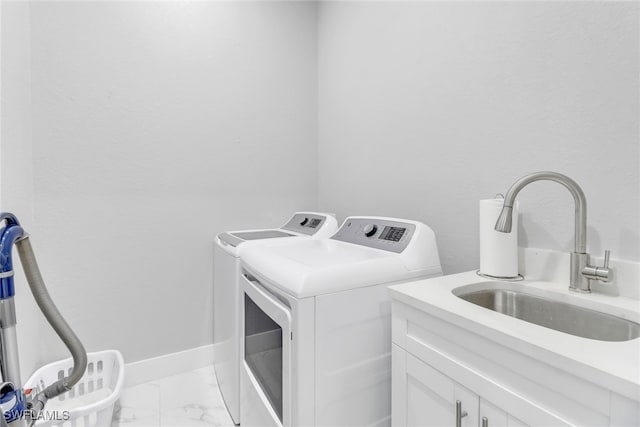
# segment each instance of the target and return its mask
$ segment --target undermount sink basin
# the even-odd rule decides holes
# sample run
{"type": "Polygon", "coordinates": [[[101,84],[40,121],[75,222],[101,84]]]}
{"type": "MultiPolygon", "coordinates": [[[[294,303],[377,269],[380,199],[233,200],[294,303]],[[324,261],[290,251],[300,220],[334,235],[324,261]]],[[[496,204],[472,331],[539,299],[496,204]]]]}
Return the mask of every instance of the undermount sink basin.
{"type": "Polygon", "coordinates": [[[604,341],[628,341],[640,337],[640,324],[619,317],[567,303],[526,293],[518,290],[504,289],[485,289],[456,292],[459,288],[454,290],[454,294],[462,299],[490,310],[548,328],[580,337],[604,341]]]}

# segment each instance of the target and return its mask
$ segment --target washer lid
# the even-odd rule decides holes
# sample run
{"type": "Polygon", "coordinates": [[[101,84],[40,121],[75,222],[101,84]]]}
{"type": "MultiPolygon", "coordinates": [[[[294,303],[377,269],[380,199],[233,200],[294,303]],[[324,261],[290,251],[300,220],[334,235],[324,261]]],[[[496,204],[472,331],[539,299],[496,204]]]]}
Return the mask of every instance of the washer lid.
{"type": "Polygon", "coordinates": [[[227,248],[237,248],[242,242],[270,239],[277,239],[283,237],[311,236],[314,238],[325,238],[331,236],[336,230],[338,225],[334,215],[312,212],[295,212],[286,224],[277,229],[257,229],[249,230],[231,231],[220,233],[217,237],[218,241],[223,243],[227,248]]]}
{"type": "Polygon", "coordinates": [[[248,241],[265,239],[274,238],[287,237],[291,237],[295,234],[288,233],[277,229],[271,229],[267,230],[243,231],[239,232],[223,233],[220,235],[220,239],[226,242],[235,246],[242,241],[248,241]]]}

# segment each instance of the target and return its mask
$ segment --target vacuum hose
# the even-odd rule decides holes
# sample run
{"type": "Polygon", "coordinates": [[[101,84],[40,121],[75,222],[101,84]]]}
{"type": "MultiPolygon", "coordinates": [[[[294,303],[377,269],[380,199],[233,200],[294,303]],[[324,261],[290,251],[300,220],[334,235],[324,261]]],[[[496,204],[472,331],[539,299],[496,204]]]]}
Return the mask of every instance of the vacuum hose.
{"type": "MultiPolygon", "coordinates": [[[[83,345],[60,313],[51,298],[44,284],[29,238],[25,233],[24,237],[15,242],[27,280],[37,304],[47,320],[72,354],[74,365],[72,371],[68,376],[57,381],[45,388],[42,393],[46,399],[55,397],[71,389],[83,377],[87,363],[87,356],[83,345]]],[[[41,403],[44,406],[46,400],[41,403]]]]}

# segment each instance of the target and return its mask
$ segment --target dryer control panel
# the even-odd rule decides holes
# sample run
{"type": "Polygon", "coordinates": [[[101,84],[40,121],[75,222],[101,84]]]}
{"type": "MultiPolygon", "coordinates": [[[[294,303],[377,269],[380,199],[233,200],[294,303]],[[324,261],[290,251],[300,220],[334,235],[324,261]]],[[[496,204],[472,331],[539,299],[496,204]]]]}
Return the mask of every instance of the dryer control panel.
{"type": "Polygon", "coordinates": [[[288,223],[281,227],[283,229],[309,235],[315,234],[322,226],[326,220],[325,216],[309,213],[295,213],[288,223]]]}
{"type": "Polygon", "coordinates": [[[340,228],[330,239],[338,240],[393,252],[400,253],[405,249],[411,240],[415,231],[416,226],[410,223],[381,218],[347,218],[340,228]]]}

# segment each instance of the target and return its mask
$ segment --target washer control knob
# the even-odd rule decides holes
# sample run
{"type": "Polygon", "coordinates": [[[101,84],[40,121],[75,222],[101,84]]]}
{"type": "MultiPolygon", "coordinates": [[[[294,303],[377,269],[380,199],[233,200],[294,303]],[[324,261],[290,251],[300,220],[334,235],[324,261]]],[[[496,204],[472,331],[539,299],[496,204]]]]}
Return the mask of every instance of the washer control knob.
{"type": "Polygon", "coordinates": [[[366,224],[363,230],[365,236],[370,237],[372,237],[377,231],[377,226],[373,224],[366,224]]]}
{"type": "Polygon", "coordinates": [[[305,226],[308,223],[309,219],[308,217],[304,217],[304,218],[300,223],[301,226],[305,226]]]}

